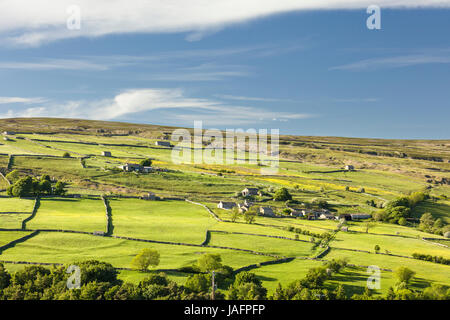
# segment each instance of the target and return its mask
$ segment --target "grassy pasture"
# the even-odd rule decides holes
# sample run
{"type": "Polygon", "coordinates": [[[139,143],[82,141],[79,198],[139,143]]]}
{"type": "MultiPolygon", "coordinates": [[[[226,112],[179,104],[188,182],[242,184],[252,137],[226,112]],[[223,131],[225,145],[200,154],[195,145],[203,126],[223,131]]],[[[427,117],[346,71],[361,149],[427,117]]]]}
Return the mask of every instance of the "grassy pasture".
{"type": "Polygon", "coordinates": [[[25,169],[32,169],[50,174],[54,173],[58,173],[63,174],[67,172],[75,174],[82,169],[81,167],[80,160],[75,158],[56,158],[41,156],[43,157],[34,157],[18,156],[14,158],[14,168],[25,169]]]}
{"type": "MultiPolygon", "coordinates": [[[[0,234],[0,246],[1,246],[5,245],[14,240],[18,239],[27,235],[31,233],[27,231],[1,231],[0,234]]],[[[0,260],[7,260],[5,259],[4,259],[3,255],[0,255],[0,260]]]]}
{"type": "Polygon", "coordinates": [[[398,237],[387,236],[359,233],[353,233],[339,232],[331,244],[332,247],[341,248],[365,250],[373,253],[375,245],[379,245],[381,250],[379,251],[384,254],[386,249],[392,254],[407,256],[412,256],[413,253],[426,253],[437,256],[442,256],[445,258],[450,258],[450,249],[428,243],[418,239],[413,239],[398,237]]]}
{"type": "MultiPolygon", "coordinates": [[[[221,222],[214,225],[211,229],[221,231],[232,232],[236,232],[265,235],[286,237],[293,239],[295,238],[295,233],[291,232],[279,228],[263,226],[255,224],[237,223],[221,222]]],[[[305,235],[299,234],[299,239],[309,241],[311,237],[305,235]]]]}
{"type": "Polygon", "coordinates": [[[0,198],[0,212],[14,212],[27,213],[31,213],[32,210],[34,205],[34,200],[29,199],[9,198],[0,198]]]}
{"type": "MultiPolygon", "coordinates": [[[[391,224],[380,222],[374,222],[372,227],[368,230],[370,234],[384,234],[399,235],[418,238],[421,237],[430,237],[430,236],[439,238],[442,236],[434,235],[429,234],[410,227],[403,226],[391,224]]],[[[366,232],[365,222],[349,222],[348,224],[349,230],[353,231],[366,232]]]]}
{"type": "Polygon", "coordinates": [[[296,280],[304,278],[309,269],[322,266],[324,262],[312,260],[304,260],[296,259],[290,262],[279,264],[264,266],[254,269],[251,272],[255,273],[262,282],[264,287],[267,287],[269,295],[274,292],[279,282],[284,287],[288,284],[296,280]]]}
{"type": "Polygon", "coordinates": [[[450,286],[450,279],[448,276],[450,273],[450,266],[439,264],[413,259],[366,253],[345,251],[341,250],[332,250],[326,255],[325,259],[330,260],[333,258],[347,258],[349,263],[364,266],[375,265],[381,268],[385,268],[395,270],[401,266],[406,267],[416,272],[416,280],[419,282],[435,282],[450,286]]]}
{"type": "MultiPolygon", "coordinates": [[[[273,294],[279,283],[285,288],[291,282],[304,278],[309,269],[322,266],[325,262],[310,260],[302,260],[296,259],[291,262],[280,264],[260,267],[252,270],[262,281],[264,286],[268,289],[269,295],[273,294]]],[[[366,286],[367,280],[371,274],[367,273],[365,268],[353,267],[348,266],[342,272],[333,274],[332,279],[325,281],[325,286],[331,290],[338,284],[343,284],[347,296],[363,293],[366,286]]],[[[375,295],[386,294],[390,286],[394,285],[396,280],[393,276],[392,272],[381,271],[381,289],[374,292],[375,295]]],[[[422,283],[420,281],[412,282],[412,288],[420,288],[422,283]]]]}
{"type": "Polygon", "coordinates": [[[313,244],[304,242],[280,239],[249,235],[213,233],[211,237],[210,245],[233,247],[252,250],[254,251],[268,253],[280,256],[294,257],[309,256],[313,255],[316,252],[312,250],[313,244]]]}
{"type": "Polygon", "coordinates": [[[110,201],[112,212],[114,228],[114,235],[123,236],[154,240],[200,244],[205,240],[206,234],[206,230],[212,227],[217,223],[203,207],[183,201],[150,201],[134,199],[115,199],[110,201]]]}
{"type": "Polygon", "coordinates": [[[219,199],[220,195],[226,194],[231,195],[238,190],[242,190],[245,186],[242,182],[211,176],[204,176],[200,174],[195,174],[176,172],[167,172],[138,175],[131,173],[121,173],[113,174],[96,178],[95,181],[109,183],[126,186],[143,190],[148,190],[157,193],[168,193],[178,197],[189,197],[196,198],[215,197],[219,199]]]}
{"type": "Polygon", "coordinates": [[[3,252],[1,256],[3,260],[16,261],[24,261],[58,263],[69,263],[91,259],[95,259],[111,263],[115,267],[129,268],[132,258],[144,248],[152,248],[158,250],[161,256],[160,260],[160,264],[156,269],[175,269],[195,263],[200,256],[205,253],[217,253],[221,255],[223,263],[235,268],[272,259],[269,257],[254,255],[231,250],[216,249],[212,248],[170,245],[133,241],[88,235],[47,232],[43,232],[37,236],[15,246],[3,252]]]}
{"type": "Polygon", "coordinates": [[[62,156],[64,152],[59,150],[52,149],[38,143],[29,140],[13,138],[12,140],[8,141],[4,141],[4,145],[0,146],[0,153],[17,154],[32,154],[47,155],[62,156]]]}
{"type": "Polygon", "coordinates": [[[40,202],[40,206],[35,217],[27,223],[27,229],[59,229],[81,231],[91,232],[98,231],[106,231],[106,212],[102,200],[98,199],[82,199],[60,198],[43,198],[40,202]]]}
{"type": "Polygon", "coordinates": [[[0,228],[13,229],[20,229],[22,226],[22,221],[31,215],[32,209],[34,205],[34,200],[27,199],[9,198],[0,198],[0,228]]]}
{"type": "Polygon", "coordinates": [[[29,214],[8,214],[0,213],[0,228],[11,229],[20,229],[22,226],[22,221],[31,215],[29,214]]]}

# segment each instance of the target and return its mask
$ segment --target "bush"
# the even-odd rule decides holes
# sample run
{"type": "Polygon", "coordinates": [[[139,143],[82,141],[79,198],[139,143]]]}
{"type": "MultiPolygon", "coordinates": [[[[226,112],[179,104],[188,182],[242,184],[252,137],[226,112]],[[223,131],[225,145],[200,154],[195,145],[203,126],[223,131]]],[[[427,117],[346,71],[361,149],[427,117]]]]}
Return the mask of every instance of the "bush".
{"type": "Polygon", "coordinates": [[[71,156],[69,152],[64,152],[63,157],[66,158],[70,158],[71,156]]]}
{"type": "Polygon", "coordinates": [[[222,268],[221,257],[219,254],[204,254],[198,259],[197,264],[198,266],[200,271],[205,272],[209,272],[218,270],[222,268]]]}
{"type": "Polygon", "coordinates": [[[139,164],[142,166],[151,166],[152,164],[152,160],[149,158],[141,160],[139,164]]]}
{"type": "Polygon", "coordinates": [[[399,281],[401,283],[403,282],[407,284],[414,276],[415,274],[415,272],[405,267],[401,267],[397,269],[394,274],[395,276],[399,281]]]}
{"type": "Polygon", "coordinates": [[[194,275],[190,275],[186,281],[185,286],[190,292],[199,293],[203,293],[208,292],[210,287],[211,281],[211,276],[208,274],[192,274],[194,275]]]}
{"type": "Polygon", "coordinates": [[[143,249],[139,254],[134,257],[131,263],[132,266],[136,269],[141,270],[139,271],[144,271],[148,270],[149,266],[156,266],[159,264],[160,260],[160,255],[158,251],[154,249],[143,249]]]}
{"type": "Polygon", "coordinates": [[[441,256],[433,256],[428,254],[414,253],[413,253],[412,257],[416,259],[421,260],[437,263],[441,264],[450,265],[450,259],[447,259],[441,256]]]}
{"type": "Polygon", "coordinates": [[[275,192],[274,199],[276,201],[283,201],[292,200],[292,196],[291,195],[287,189],[288,188],[280,188],[275,192]]]}

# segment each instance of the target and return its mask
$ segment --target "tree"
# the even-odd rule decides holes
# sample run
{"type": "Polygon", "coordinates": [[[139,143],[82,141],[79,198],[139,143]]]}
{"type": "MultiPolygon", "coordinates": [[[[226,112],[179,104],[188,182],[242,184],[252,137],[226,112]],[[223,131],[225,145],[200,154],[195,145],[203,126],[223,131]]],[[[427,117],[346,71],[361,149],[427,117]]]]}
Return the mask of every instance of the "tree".
{"type": "Polygon", "coordinates": [[[7,270],[5,269],[3,264],[1,262],[0,264],[0,290],[2,290],[8,287],[10,283],[11,277],[7,270]]]}
{"type": "Polygon", "coordinates": [[[420,219],[419,229],[423,231],[430,232],[432,229],[434,225],[434,220],[432,214],[427,212],[422,215],[420,219]]]}
{"type": "Polygon", "coordinates": [[[142,166],[151,166],[152,164],[152,159],[148,158],[146,159],[141,160],[139,164],[142,166]]]}
{"type": "Polygon", "coordinates": [[[222,268],[221,257],[219,254],[204,254],[198,259],[197,264],[201,272],[209,272],[218,270],[222,268]]]}
{"type": "Polygon", "coordinates": [[[429,195],[421,191],[419,191],[417,192],[412,193],[408,196],[409,206],[410,208],[414,208],[417,204],[423,201],[429,197],[429,195]]]}
{"type": "Polygon", "coordinates": [[[64,152],[63,157],[66,158],[70,158],[71,156],[69,152],[64,152]]]}
{"type": "Polygon", "coordinates": [[[260,300],[265,299],[267,294],[267,290],[263,287],[260,279],[258,279],[254,273],[244,271],[237,274],[234,282],[229,291],[227,295],[228,299],[239,300],[260,300]]]}
{"type": "Polygon", "coordinates": [[[292,200],[292,197],[288,190],[288,189],[283,187],[283,188],[278,189],[275,193],[274,198],[275,201],[283,201],[292,200]]]}
{"type": "Polygon", "coordinates": [[[450,290],[447,290],[445,286],[435,283],[434,283],[430,285],[432,286],[426,288],[423,292],[424,299],[435,300],[446,300],[450,299],[450,290]]]}
{"type": "Polygon", "coordinates": [[[415,272],[405,267],[401,267],[397,269],[394,274],[401,284],[401,282],[403,282],[407,284],[413,278],[415,274],[415,272]]]}
{"type": "Polygon", "coordinates": [[[189,290],[196,293],[203,293],[208,292],[210,287],[211,279],[209,274],[194,274],[189,276],[187,280],[186,279],[185,287],[189,290]]]}
{"type": "Polygon", "coordinates": [[[366,233],[370,232],[368,231],[373,228],[374,226],[375,228],[375,224],[372,222],[367,222],[365,223],[366,233]]]}
{"type": "Polygon", "coordinates": [[[262,300],[266,299],[267,293],[267,289],[261,285],[257,285],[253,283],[245,283],[238,286],[231,286],[229,291],[226,297],[231,300],[262,300]]]}
{"type": "Polygon", "coordinates": [[[335,290],[334,292],[336,301],[337,300],[346,300],[346,295],[344,287],[342,284],[339,284],[335,290]]]}
{"type": "Polygon", "coordinates": [[[33,193],[33,180],[31,177],[27,176],[27,177],[20,178],[17,182],[12,185],[8,187],[7,191],[8,195],[10,195],[16,197],[21,197],[25,196],[30,195],[33,193]]]}
{"type": "Polygon", "coordinates": [[[335,273],[339,273],[342,269],[346,267],[347,265],[348,264],[346,259],[333,259],[327,263],[326,266],[329,269],[333,272],[335,273]]]}
{"type": "Polygon", "coordinates": [[[380,246],[379,245],[375,245],[374,250],[376,251],[374,252],[378,254],[380,250],[380,246]]]}
{"type": "Polygon", "coordinates": [[[139,270],[142,271],[146,271],[148,270],[149,266],[156,266],[159,264],[160,260],[160,255],[158,251],[154,249],[151,249],[148,248],[141,250],[141,252],[133,258],[131,264],[134,268],[139,270]]]}
{"type": "Polygon", "coordinates": [[[50,181],[46,180],[41,180],[38,185],[39,193],[43,193],[50,194],[52,193],[52,186],[50,181]]]}
{"type": "Polygon", "coordinates": [[[326,271],[326,268],[320,267],[315,267],[317,268],[313,268],[309,269],[305,278],[304,283],[306,285],[310,288],[320,288],[328,277],[328,275],[326,271]]]}
{"type": "Polygon", "coordinates": [[[398,224],[402,226],[405,226],[407,224],[407,220],[403,217],[402,217],[398,220],[398,224]]]}
{"type": "Polygon", "coordinates": [[[244,219],[246,223],[251,224],[255,222],[256,217],[256,213],[250,210],[248,210],[244,215],[244,219]]]}
{"type": "Polygon", "coordinates": [[[237,207],[233,207],[231,210],[230,214],[230,218],[233,223],[237,221],[239,217],[239,209],[237,207]]]}
{"type": "Polygon", "coordinates": [[[319,199],[315,198],[316,199],[313,199],[311,203],[313,204],[311,205],[317,206],[319,208],[324,208],[324,209],[328,207],[328,203],[327,201],[323,199],[319,199]]]}
{"type": "Polygon", "coordinates": [[[59,181],[55,184],[55,188],[54,193],[56,195],[64,195],[66,192],[65,187],[65,183],[61,181],[59,181]]]}
{"type": "Polygon", "coordinates": [[[240,285],[244,283],[253,283],[259,285],[261,284],[261,280],[257,278],[256,274],[247,271],[243,271],[239,273],[238,273],[235,278],[235,284],[240,285]]]}
{"type": "Polygon", "coordinates": [[[20,178],[20,174],[18,170],[13,170],[4,177],[12,184],[14,184],[20,178]]]}
{"type": "Polygon", "coordinates": [[[80,268],[81,280],[81,286],[90,282],[104,282],[115,283],[118,281],[117,278],[118,273],[116,269],[109,263],[104,262],[95,260],[89,260],[85,261],[72,263],[80,268]]]}
{"type": "Polygon", "coordinates": [[[51,179],[49,175],[47,174],[45,174],[41,176],[40,180],[42,181],[46,181],[51,182],[51,179]]]}
{"type": "Polygon", "coordinates": [[[433,226],[433,228],[438,229],[442,228],[444,225],[443,220],[442,222],[441,218],[439,218],[435,220],[433,226]]]}

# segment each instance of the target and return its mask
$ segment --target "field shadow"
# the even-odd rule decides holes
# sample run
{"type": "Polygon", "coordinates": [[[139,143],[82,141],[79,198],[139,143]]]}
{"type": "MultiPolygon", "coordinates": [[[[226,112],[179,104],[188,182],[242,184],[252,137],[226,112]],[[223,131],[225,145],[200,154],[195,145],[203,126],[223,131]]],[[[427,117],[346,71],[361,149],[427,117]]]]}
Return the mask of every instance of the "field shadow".
{"type": "Polygon", "coordinates": [[[257,275],[257,278],[261,280],[262,281],[279,281],[278,279],[271,277],[269,277],[261,275],[257,275]]]}

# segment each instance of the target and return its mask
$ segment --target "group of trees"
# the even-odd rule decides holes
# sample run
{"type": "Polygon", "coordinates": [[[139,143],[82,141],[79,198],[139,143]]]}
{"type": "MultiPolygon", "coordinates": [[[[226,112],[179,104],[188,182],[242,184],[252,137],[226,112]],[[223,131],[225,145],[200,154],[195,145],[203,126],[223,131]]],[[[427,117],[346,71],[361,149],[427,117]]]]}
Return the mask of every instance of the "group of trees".
{"type": "MultiPolygon", "coordinates": [[[[411,218],[414,208],[420,203],[430,198],[429,194],[423,191],[420,191],[409,194],[411,195],[401,197],[393,200],[387,203],[382,211],[373,214],[373,218],[378,221],[382,221],[405,226],[408,218],[411,218]]],[[[449,231],[450,231],[450,225],[446,224],[441,218],[434,219],[431,213],[423,213],[420,219],[419,229],[424,232],[442,235],[449,231]]]]}
{"type": "Polygon", "coordinates": [[[292,200],[292,196],[289,192],[288,189],[283,187],[279,189],[275,192],[274,197],[273,199],[276,201],[285,201],[292,200]]]}
{"type": "Polygon", "coordinates": [[[295,233],[304,235],[311,236],[315,238],[323,238],[330,237],[330,233],[326,232],[322,233],[315,233],[308,230],[304,230],[298,227],[289,226],[284,228],[290,232],[295,232],[295,233]]]}
{"type": "Polygon", "coordinates": [[[141,160],[139,164],[142,166],[147,166],[145,167],[149,166],[148,167],[152,165],[152,159],[149,158],[141,160]]]}
{"type": "Polygon", "coordinates": [[[418,204],[423,201],[429,198],[429,194],[420,191],[409,194],[411,195],[401,197],[388,202],[383,211],[379,212],[374,215],[375,220],[388,222],[393,224],[406,225],[407,221],[406,219],[411,217],[411,213],[413,208],[418,204]]]}
{"type": "Polygon", "coordinates": [[[450,265],[450,259],[447,259],[441,256],[433,256],[428,254],[414,253],[412,255],[413,258],[421,260],[428,261],[441,264],[450,265]]]}
{"type": "Polygon", "coordinates": [[[280,283],[271,298],[271,299],[278,300],[339,300],[348,299],[343,286],[341,285],[336,286],[333,290],[324,286],[325,281],[332,278],[333,273],[341,273],[347,264],[346,260],[333,259],[333,260],[320,267],[316,267],[309,270],[304,278],[290,283],[284,289],[280,283]]]}
{"type": "Polygon", "coordinates": [[[241,213],[238,207],[235,207],[230,210],[230,219],[233,223],[237,221],[242,216],[245,222],[249,224],[253,224],[256,220],[256,216],[258,215],[258,207],[256,206],[252,206],[246,211],[241,214],[241,213]]]}
{"type": "Polygon", "coordinates": [[[45,195],[64,195],[66,192],[65,187],[65,183],[60,181],[52,181],[49,175],[43,175],[38,179],[34,177],[28,176],[21,177],[18,171],[14,170],[5,177],[12,183],[8,187],[6,191],[9,196],[18,197],[32,196],[45,195]]]}
{"type": "Polygon", "coordinates": [[[420,230],[425,232],[430,233],[441,235],[445,234],[446,232],[450,231],[450,225],[444,223],[441,218],[434,219],[434,218],[431,213],[425,213],[421,216],[420,221],[420,223],[418,227],[420,230]]]}

